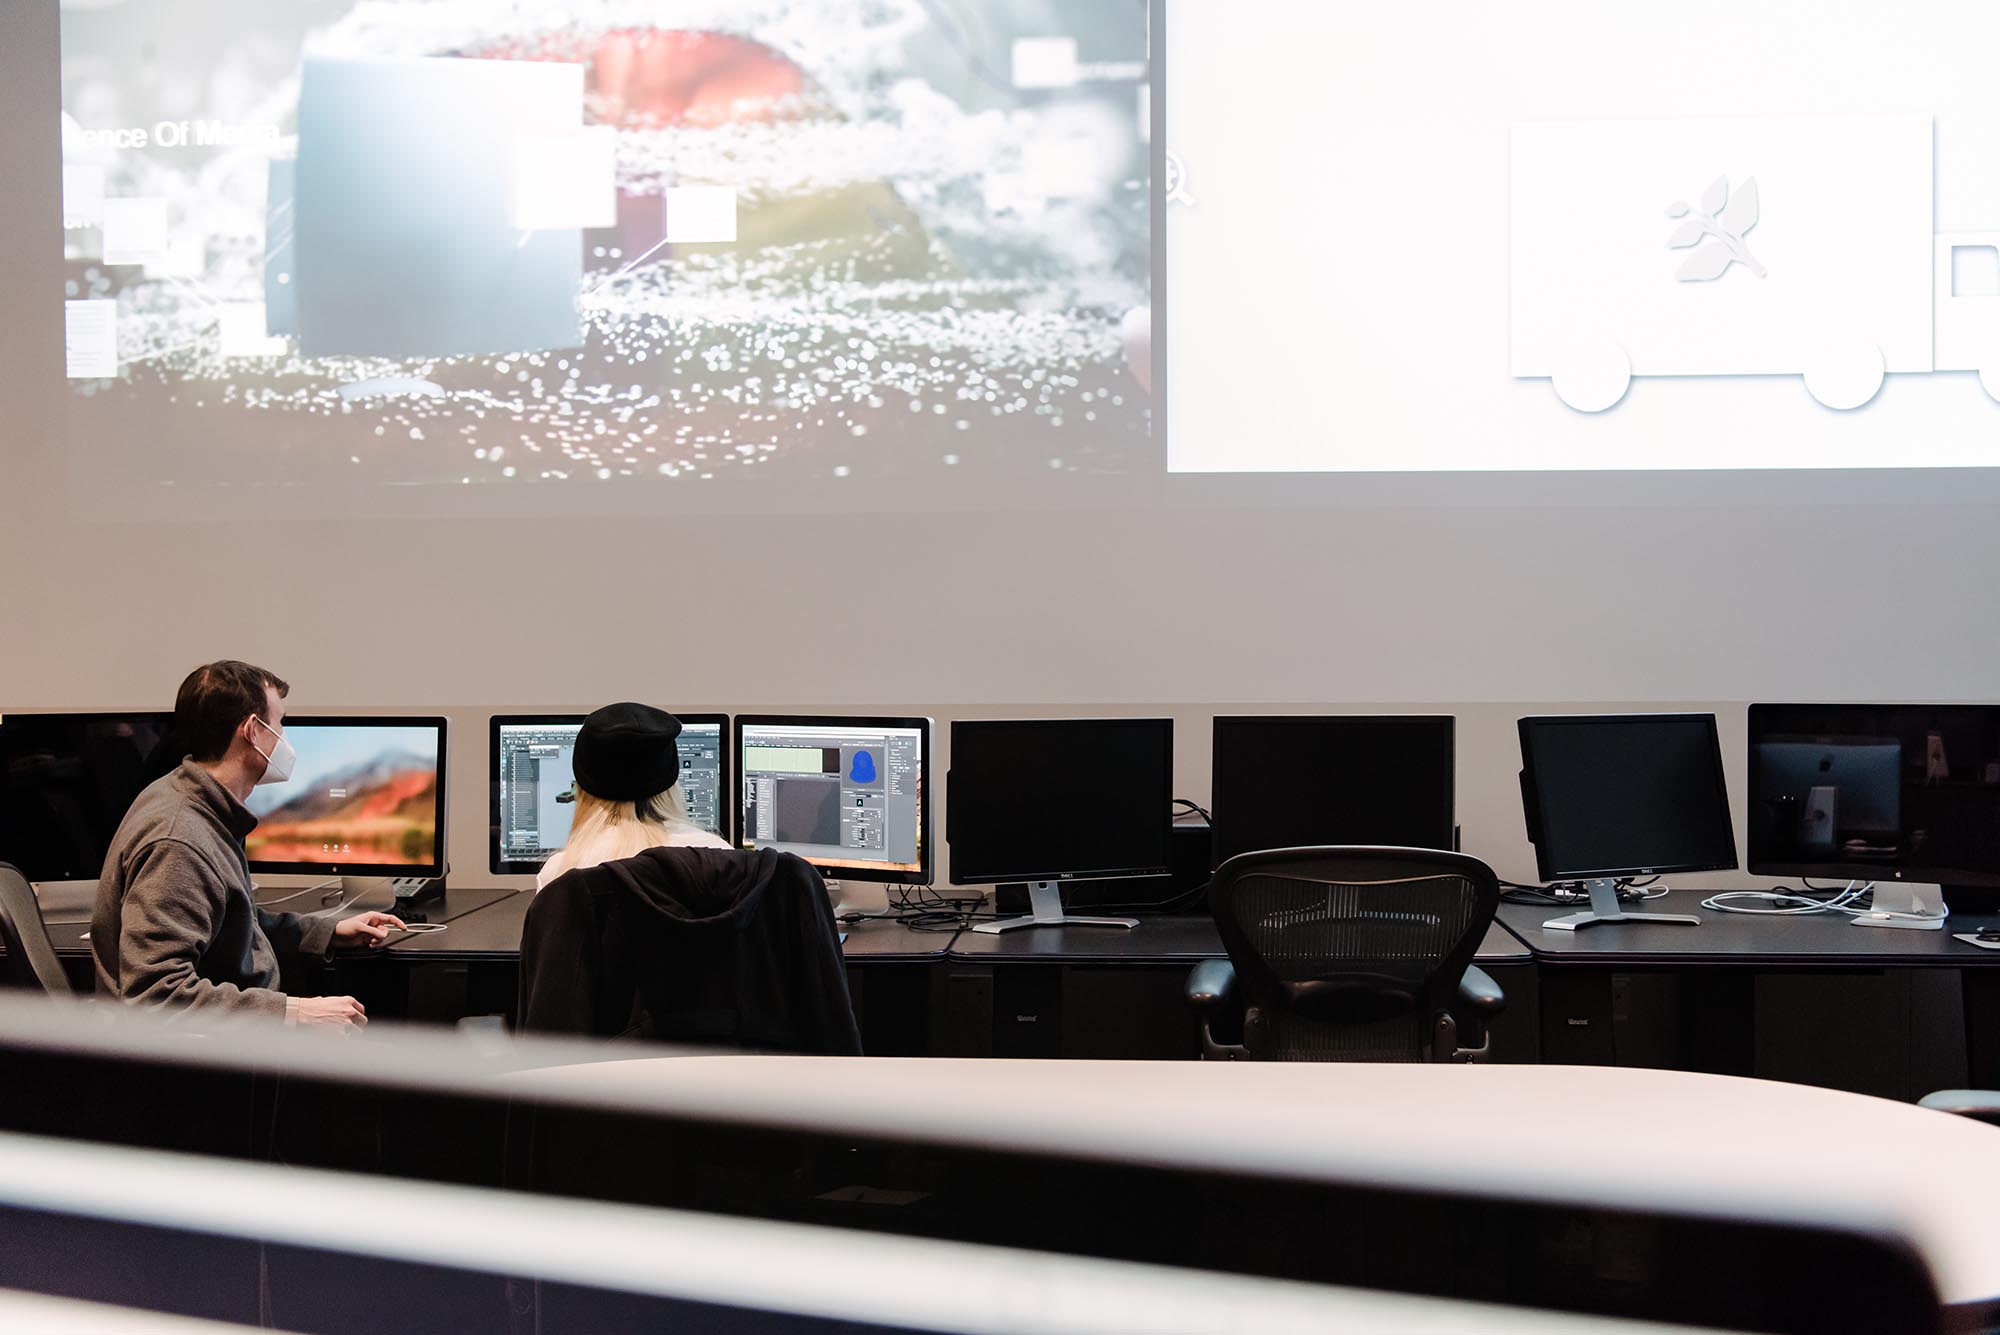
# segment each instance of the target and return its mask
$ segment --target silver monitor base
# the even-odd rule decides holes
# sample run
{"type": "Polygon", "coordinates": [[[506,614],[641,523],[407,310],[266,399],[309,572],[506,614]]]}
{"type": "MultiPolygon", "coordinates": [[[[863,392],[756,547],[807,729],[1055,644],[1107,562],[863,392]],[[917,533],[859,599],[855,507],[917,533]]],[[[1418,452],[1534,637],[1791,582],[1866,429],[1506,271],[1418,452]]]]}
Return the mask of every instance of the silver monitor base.
{"type": "Polygon", "coordinates": [[[1587,883],[1591,906],[1589,910],[1571,914],[1545,921],[1543,927],[1549,930],[1573,931],[1596,924],[1628,922],[1691,925],[1700,925],[1700,918],[1690,915],[1632,912],[1623,909],[1618,898],[1616,879],[1598,878],[1587,883]]]}
{"type": "Polygon", "coordinates": [[[1940,886],[1894,882],[1878,882],[1875,887],[1870,910],[1856,915],[1852,920],[1856,925],[1931,931],[1944,930],[1948,911],[1940,886]],[[1885,914],[1909,916],[1876,916],[1885,914]]]}
{"type": "Polygon", "coordinates": [[[1026,916],[985,923],[974,924],[973,931],[988,934],[997,934],[1019,929],[1042,926],[1092,926],[1131,929],[1139,925],[1138,920],[1131,918],[1068,916],[1063,912],[1059,884],[1052,882],[1034,882],[1029,884],[1030,913],[1026,916]]]}

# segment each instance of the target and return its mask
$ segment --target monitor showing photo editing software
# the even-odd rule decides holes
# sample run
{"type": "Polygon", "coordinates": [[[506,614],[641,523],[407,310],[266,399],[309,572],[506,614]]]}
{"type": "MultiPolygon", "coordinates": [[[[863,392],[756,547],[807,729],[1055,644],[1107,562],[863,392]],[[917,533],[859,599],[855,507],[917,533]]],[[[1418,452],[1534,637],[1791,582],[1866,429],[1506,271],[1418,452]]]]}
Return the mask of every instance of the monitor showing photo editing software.
{"type": "Polygon", "coordinates": [[[283,731],[298,754],[293,775],[287,782],[256,787],[246,804],[260,822],[244,841],[252,868],[264,873],[356,873],[387,877],[437,877],[444,874],[446,720],[440,717],[291,717],[284,719],[283,731]]]}
{"type": "MultiPolygon", "coordinates": [[[[490,719],[490,820],[489,869],[494,875],[532,874],[565,845],[573,821],[575,789],[572,754],[585,714],[561,715],[496,715],[490,719]]],[[[728,714],[677,714],[684,728],[677,740],[681,769],[678,784],[689,820],[711,833],[728,838],[728,714]]]]}
{"type": "Polygon", "coordinates": [[[930,817],[924,789],[932,726],[927,718],[743,716],[736,720],[736,752],[742,768],[737,845],[744,849],[775,848],[802,856],[833,878],[923,884],[931,880],[930,817]]]}

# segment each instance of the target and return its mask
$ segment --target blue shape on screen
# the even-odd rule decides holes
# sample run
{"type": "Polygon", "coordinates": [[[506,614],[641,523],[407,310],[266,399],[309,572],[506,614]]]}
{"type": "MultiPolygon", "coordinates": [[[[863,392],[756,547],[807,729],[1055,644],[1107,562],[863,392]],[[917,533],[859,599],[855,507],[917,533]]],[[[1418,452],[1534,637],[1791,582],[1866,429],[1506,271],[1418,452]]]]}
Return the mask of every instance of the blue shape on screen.
{"type": "Polygon", "coordinates": [[[850,775],[850,781],[859,784],[867,784],[875,782],[877,776],[876,767],[871,753],[865,750],[859,750],[855,753],[850,775]]]}

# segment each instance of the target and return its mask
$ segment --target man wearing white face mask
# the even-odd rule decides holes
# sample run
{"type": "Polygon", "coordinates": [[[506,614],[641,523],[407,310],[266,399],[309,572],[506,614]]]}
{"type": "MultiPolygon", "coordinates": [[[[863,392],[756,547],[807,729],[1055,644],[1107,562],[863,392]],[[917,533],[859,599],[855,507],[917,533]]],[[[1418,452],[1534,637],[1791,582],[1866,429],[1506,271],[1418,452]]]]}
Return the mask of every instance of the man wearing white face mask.
{"type": "Polygon", "coordinates": [[[265,1015],[288,1022],[350,1029],[366,1024],[363,1007],[352,997],[296,998],[279,992],[279,953],[322,957],[333,943],[378,944],[403,923],[389,913],[365,912],[337,922],[259,909],[254,902],[243,840],[258,822],[243,803],[254,787],[289,779],[296,757],[282,730],[287,684],[264,669],[224,660],[198,668],[183,682],[176,701],[173,733],[189,752],[178,768],[143,790],[124,818],[106,854],[91,925],[97,992],[140,1005],[265,1015]]]}

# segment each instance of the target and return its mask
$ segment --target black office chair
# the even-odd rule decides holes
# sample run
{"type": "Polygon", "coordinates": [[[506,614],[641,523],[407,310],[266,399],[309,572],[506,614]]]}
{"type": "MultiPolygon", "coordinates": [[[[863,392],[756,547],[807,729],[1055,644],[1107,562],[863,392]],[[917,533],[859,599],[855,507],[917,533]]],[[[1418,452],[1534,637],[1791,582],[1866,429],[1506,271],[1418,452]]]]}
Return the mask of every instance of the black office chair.
{"type": "Polygon", "coordinates": [[[1190,973],[1187,998],[1201,1016],[1203,1054],[1206,1059],[1417,1062],[1474,1060],[1486,1051],[1485,1025],[1504,1009],[1504,995],[1493,979],[1470,963],[1495,913],[1500,891],[1494,874],[1482,861],[1454,852],[1390,847],[1309,847],[1246,853],[1227,860],[1210,883],[1211,907],[1230,960],[1204,961],[1190,973]],[[1218,1040],[1218,1023],[1240,1015],[1241,1042],[1218,1040]]]}
{"type": "Polygon", "coordinates": [[[69,995],[72,989],[56,955],[32,887],[23,875],[12,865],[0,863],[0,940],[5,943],[9,976],[17,985],[34,986],[50,994],[69,995]]]}

